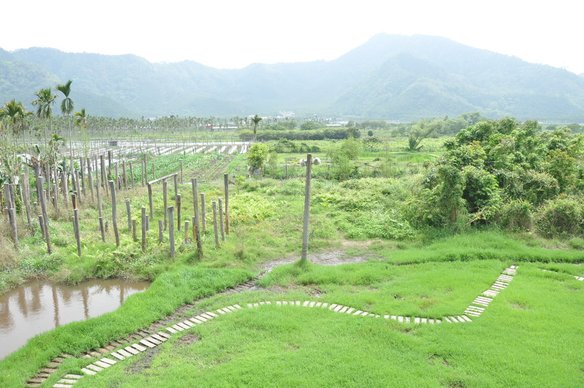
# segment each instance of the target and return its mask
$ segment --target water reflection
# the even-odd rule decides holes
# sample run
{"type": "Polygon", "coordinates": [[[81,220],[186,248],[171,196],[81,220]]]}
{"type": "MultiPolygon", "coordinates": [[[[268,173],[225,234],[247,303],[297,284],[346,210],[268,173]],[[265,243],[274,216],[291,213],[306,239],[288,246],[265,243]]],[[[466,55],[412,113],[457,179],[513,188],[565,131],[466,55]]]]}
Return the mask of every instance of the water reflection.
{"type": "Polygon", "coordinates": [[[25,344],[27,340],[40,333],[68,323],[94,317],[116,309],[124,302],[127,297],[148,287],[149,283],[145,282],[130,282],[114,279],[109,280],[93,280],[74,286],[57,285],[44,281],[37,281],[31,282],[0,296],[0,352],[0,360],[25,344]]]}

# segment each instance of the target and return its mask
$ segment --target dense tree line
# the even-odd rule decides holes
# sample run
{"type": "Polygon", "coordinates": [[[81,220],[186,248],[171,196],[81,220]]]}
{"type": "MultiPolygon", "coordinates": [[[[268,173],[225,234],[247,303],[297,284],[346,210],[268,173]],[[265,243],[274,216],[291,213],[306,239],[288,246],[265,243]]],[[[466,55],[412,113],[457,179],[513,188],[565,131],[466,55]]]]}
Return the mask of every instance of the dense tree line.
{"type": "Polygon", "coordinates": [[[445,143],[446,153],[430,170],[424,180],[420,194],[413,202],[417,209],[415,218],[417,222],[435,226],[455,225],[462,222],[478,225],[495,223],[507,228],[528,230],[534,227],[545,236],[575,235],[584,233],[584,205],[582,200],[584,192],[584,168],[582,164],[584,136],[571,134],[570,129],[557,129],[553,131],[543,131],[537,122],[529,121],[522,123],[510,118],[495,121],[481,121],[459,132],[454,139],[445,143]]]}

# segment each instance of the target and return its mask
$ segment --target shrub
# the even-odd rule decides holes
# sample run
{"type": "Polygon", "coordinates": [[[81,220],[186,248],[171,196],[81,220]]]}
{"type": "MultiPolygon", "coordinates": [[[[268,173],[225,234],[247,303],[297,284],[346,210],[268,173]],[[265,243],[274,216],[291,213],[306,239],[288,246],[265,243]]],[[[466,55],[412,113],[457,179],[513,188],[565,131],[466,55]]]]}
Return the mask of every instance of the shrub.
{"type": "Polygon", "coordinates": [[[524,231],[531,230],[533,222],[533,207],[527,200],[511,200],[502,206],[499,211],[496,218],[499,225],[507,229],[514,231],[524,231]]]}
{"type": "Polygon", "coordinates": [[[568,197],[561,197],[546,202],[536,214],[535,221],[537,231],[542,235],[549,238],[556,237],[564,237],[584,235],[584,208],[580,201],[576,198],[568,197]]]}

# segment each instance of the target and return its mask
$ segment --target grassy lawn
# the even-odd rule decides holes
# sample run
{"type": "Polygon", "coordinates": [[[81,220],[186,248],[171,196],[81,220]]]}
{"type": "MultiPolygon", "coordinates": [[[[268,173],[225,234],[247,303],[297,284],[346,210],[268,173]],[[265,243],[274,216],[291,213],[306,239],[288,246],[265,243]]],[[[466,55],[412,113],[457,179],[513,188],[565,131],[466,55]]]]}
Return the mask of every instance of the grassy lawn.
{"type": "MultiPolygon", "coordinates": [[[[335,314],[325,309],[270,305],[226,315],[177,335],[154,351],[119,363],[94,377],[85,378],[76,386],[183,386],[187,385],[220,386],[248,385],[253,386],[472,386],[581,386],[584,382],[584,325],[584,284],[542,271],[532,264],[524,264],[509,287],[498,296],[484,315],[470,324],[425,326],[405,325],[388,320],[335,314]]],[[[422,288],[432,290],[435,312],[456,313],[462,311],[472,296],[478,295],[494,278],[504,265],[497,261],[485,262],[422,264],[412,268],[404,266],[393,272],[390,264],[381,275],[378,263],[357,264],[344,267],[311,266],[308,274],[295,271],[292,267],[282,268],[265,280],[264,284],[279,288],[279,292],[270,291],[252,292],[207,300],[201,307],[209,310],[238,302],[243,305],[246,301],[300,299],[331,301],[382,313],[389,310],[400,313],[426,311],[422,288]],[[391,300],[381,284],[394,282],[409,289],[401,300],[391,300]],[[354,297],[350,290],[356,285],[378,290],[354,297]],[[310,296],[316,285],[320,288],[321,296],[310,296]],[[347,294],[340,292],[340,283],[349,286],[347,294]],[[448,282],[451,292],[433,292],[444,288],[448,282]]]]}

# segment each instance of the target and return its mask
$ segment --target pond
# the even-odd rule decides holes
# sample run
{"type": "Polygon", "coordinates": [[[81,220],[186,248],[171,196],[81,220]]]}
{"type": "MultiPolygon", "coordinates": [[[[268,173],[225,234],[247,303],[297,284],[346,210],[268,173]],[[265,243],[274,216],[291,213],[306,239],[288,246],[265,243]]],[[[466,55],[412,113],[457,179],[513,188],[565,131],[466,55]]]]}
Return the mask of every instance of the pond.
{"type": "Polygon", "coordinates": [[[139,282],[116,279],[86,281],[74,286],[56,284],[46,281],[34,281],[25,284],[0,296],[0,352],[0,359],[2,359],[22,346],[31,338],[38,334],[68,323],[95,317],[118,308],[128,296],[146,289],[150,283],[146,282],[139,282]]]}

